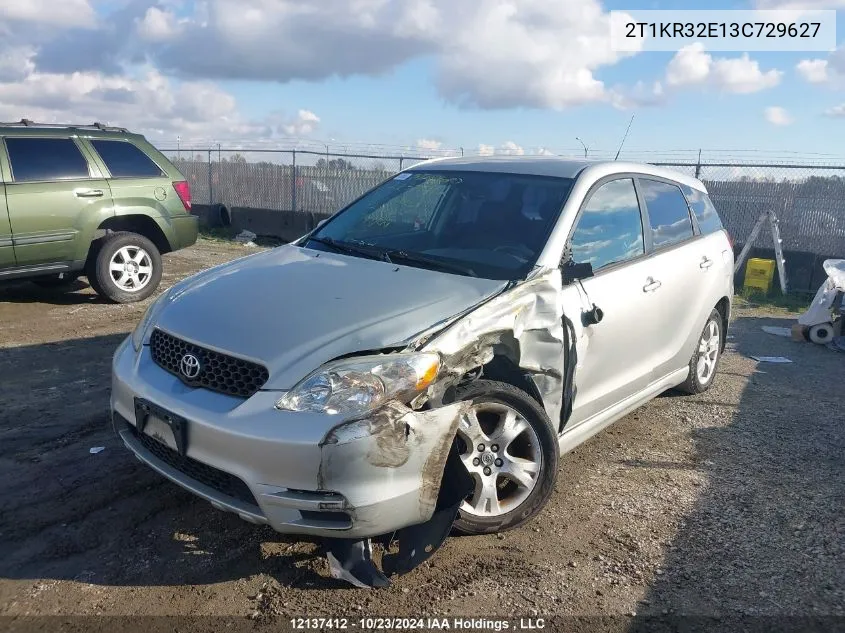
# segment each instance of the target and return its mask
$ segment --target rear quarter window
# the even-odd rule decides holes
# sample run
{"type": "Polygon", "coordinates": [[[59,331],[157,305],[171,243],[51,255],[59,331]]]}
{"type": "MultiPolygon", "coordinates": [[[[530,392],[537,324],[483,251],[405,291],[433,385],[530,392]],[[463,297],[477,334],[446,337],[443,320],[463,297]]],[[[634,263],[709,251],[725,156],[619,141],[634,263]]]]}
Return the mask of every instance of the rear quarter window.
{"type": "Polygon", "coordinates": [[[155,162],[151,159],[140,149],[128,141],[110,140],[90,140],[92,145],[102,159],[113,178],[139,178],[160,177],[165,175],[155,162]]]}
{"type": "Polygon", "coordinates": [[[678,186],[661,181],[640,178],[640,184],[650,220],[652,241],[655,249],[667,247],[693,237],[693,228],[689,209],[685,198],[678,186]]]}
{"type": "Polygon", "coordinates": [[[723,229],[723,225],[717,211],[709,197],[705,192],[686,186],[682,186],[683,192],[696,217],[697,222],[699,226],[701,234],[710,234],[723,229]]]}

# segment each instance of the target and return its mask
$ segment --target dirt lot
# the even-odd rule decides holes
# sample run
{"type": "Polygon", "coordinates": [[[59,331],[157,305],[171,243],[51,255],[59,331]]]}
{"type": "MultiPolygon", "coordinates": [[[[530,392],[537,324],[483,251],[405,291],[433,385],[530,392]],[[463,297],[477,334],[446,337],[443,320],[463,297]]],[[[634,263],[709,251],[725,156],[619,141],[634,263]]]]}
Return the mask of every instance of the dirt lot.
{"type": "MultiPolygon", "coordinates": [[[[0,292],[0,615],[93,614],[226,614],[263,623],[284,621],[282,616],[439,615],[508,616],[609,615],[620,629],[632,614],[845,616],[845,355],[761,332],[760,325],[789,325],[789,320],[738,309],[721,371],[712,390],[700,397],[662,396],[563,458],[556,492],[542,515],[528,526],[493,537],[452,537],[430,562],[381,591],[352,589],[330,577],[320,544],[281,536],[215,510],[153,473],[130,456],[110,429],[108,412],[109,368],[112,352],[140,317],[145,305],[103,305],[81,281],[77,292],[56,294],[24,284],[0,292]],[[784,365],[757,363],[748,354],[785,355],[795,362],[784,365]]],[[[196,247],[167,256],[163,289],[189,273],[252,251],[244,246],[202,240],[196,247]]]]}

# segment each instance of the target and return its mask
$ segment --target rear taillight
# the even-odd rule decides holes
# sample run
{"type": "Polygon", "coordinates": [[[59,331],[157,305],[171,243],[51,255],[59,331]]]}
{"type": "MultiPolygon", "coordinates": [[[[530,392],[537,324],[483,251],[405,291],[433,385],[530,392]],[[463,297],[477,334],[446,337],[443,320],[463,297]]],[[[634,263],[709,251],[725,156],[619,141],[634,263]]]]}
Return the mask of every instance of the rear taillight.
{"type": "Polygon", "coordinates": [[[726,230],[725,229],[725,233],[732,249],[734,249],[734,242],[732,237],[728,231],[726,230]]]}
{"type": "Polygon", "coordinates": [[[191,212],[192,206],[191,191],[189,183],[186,181],[173,181],[173,186],[182,203],[186,211],[191,212]]]}

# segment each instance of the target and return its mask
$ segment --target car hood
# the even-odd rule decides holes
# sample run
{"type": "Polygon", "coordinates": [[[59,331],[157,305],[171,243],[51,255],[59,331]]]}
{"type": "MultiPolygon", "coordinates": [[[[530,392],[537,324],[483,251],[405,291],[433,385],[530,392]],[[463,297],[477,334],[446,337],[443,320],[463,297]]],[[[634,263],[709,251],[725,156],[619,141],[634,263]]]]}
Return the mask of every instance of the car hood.
{"type": "Polygon", "coordinates": [[[286,245],[257,255],[246,257],[201,273],[177,285],[155,320],[156,326],[195,344],[261,362],[271,373],[266,389],[288,389],[322,364],[343,355],[401,345],[431,326],[464,312],[505,287],[506,282],[474,278],[286,245]]]}

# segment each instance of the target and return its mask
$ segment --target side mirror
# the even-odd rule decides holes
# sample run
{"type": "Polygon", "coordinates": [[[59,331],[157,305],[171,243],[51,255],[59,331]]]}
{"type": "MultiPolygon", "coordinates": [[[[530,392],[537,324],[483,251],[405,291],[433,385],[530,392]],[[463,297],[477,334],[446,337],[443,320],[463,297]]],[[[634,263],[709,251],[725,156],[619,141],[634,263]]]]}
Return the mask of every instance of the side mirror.
{"type": "Polygon", "coordinates": [[[570,260],[562,265],[562,273],[563,283],[566,285],[570,284],[577,280],[587,279],[594,275],[591,263],[575,263],[570,260]]]}
{"type": "Polygon", "coordinates": [[[315,228],[319,228],[320,227],[327,222],[328,218],[326,218],[321,220],[316,224],[315,228]]]}

